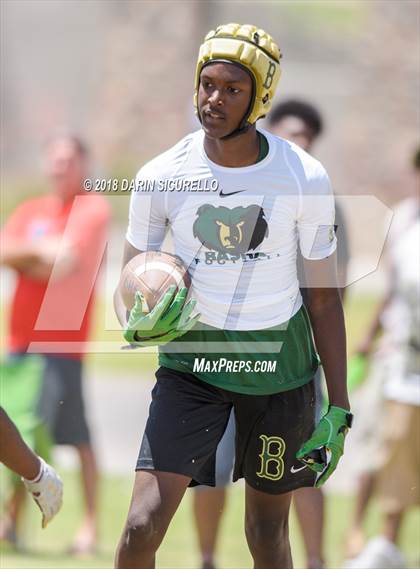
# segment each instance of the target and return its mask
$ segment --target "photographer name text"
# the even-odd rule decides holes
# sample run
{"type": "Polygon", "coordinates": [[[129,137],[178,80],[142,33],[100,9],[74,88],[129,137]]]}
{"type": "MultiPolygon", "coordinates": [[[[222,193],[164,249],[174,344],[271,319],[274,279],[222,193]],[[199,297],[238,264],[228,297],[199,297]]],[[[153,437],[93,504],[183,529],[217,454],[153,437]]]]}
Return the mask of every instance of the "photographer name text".
{"type": "Polygon", "coordinates": [[[219,184],[218,180],[214,178],[198,179],[186,179],[182,178],[176,179],[145,179],[137,180],[133,179],[103,178],[88,178],[84,180],[83,188],[87,192],[111,193],[152,192],[217,192],[219,184]]]}

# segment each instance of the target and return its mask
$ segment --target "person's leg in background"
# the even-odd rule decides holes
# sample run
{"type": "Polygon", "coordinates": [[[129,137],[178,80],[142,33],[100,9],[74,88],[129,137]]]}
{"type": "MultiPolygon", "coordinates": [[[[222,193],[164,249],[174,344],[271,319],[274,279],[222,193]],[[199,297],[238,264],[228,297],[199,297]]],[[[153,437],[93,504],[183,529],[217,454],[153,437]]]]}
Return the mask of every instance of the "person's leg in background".
{"type": "Polygon", "coordinates": [[[383,516],[382,532],[370,540],[358,556],[347,563],[345,567],[351,569],[390,569],[406,567],[405,556],[398,546],[400,529],[406,512],[412,507],[420,507],[420,492],[418,482],[418,474],[420,466],[420,450],[417,438],[414,434],[420,431],[420,407],[389,399],[386,403],[383,420],[385,424],[383,445],[386,458],[377,474],[377,484],[375,488],[379,499],[383,516]]]}
{"type": "MultiPolygon", "coordinates": [[[[307,569],[322,569],[324,566],[323,542],[324,536],[324,496],[322,490],[317,488],[304,487],[297,490],[293,493],[293,501],[304,543],[306,555],[306,565],[307,569]]],[[[315,401],[315,422],[318,423],[322,414],[323,399],[322,386],[322,375],[321,368],[319,368],[314,379],[315,401]]]]}
{"type": "Polygon", "coordinates": [[[216,456],[216,487],[200,486],[193,487],[193,506],[195,526],[196,526],[201,557],[202,569],[214,569],[216,565],[215,562],[215,555],[220,525],[224,511],[226,502],[227,487],[231,481],[235,451],[235,427],[234,412],[232,411],[224,434],[218,446],[216,456]]]}
{"type": "Polygon", "coordinates": [[[383,392],[383,383],[389,372],[389,356],[387,352],[380,351],[371,357],[367,378],[358,392],[354,394],[355,404],[355,423],[350,436],[350,442],[357,451],[358,461],[356,473],[357,480],[355,493],[354,508],[346,538],[344,555],[347,560],[353,559],[360,555],[366,544],[367,539],[366,532],[364,527],[368,510],[377,487],[379,473],[382,468],[388,452],[384,439],[385,421],[384,423],[385,407],[383,392]]]}
{"type": "Polygon", "coordinates": [[[304,543],[307,561],[306,562],[307,569],[320,569],[324,567],[323,554],[324,522],[324,496],[322,490],[317,488],[300,488],[293,493],[293,500],[295,509],[301,530],[304,543]]]}
{"type": "MultiPolygon", "coordinates": [[[[59,394],[54,398],[58,400],[57,411],[51,421],[55,444],[60,445],[68,445],[75,448],[79,456],[81,482],[84,510],[83,518],[70,549],[70,554],[81,555],[89,555],[95,553],[97,542],[97,503],[98,471],[96,459],[91,439],[90,431],[86,417],[82,385],[83,363],[79,359],[75,359],[52,356],[46,356],[47,362],[45,376],[45,390],[55,391],[59,394]]],[[[49,412],[44,408],[51,396],[46,392],[41,402],[44,415],[49,412]]]]}
{"type": "Polygon", "coordinates": [[[420,449],[417,437],[420,430],[420,407],[392,400],[386,402],[386,413],[385,417],[388,427],[385,433],[385,444],[388,449],[388,458],[378,476],[378,493],[384,517],[382,535],[390,543],[397,545],[404,515],[410,508],[420,506],[420,493],[418,481],[418,475],[420,467],[420,449]]]}
{"type": "Polygon", "coordinates": [[[96,548],[98,528],[97,527],[97,496],[98,480],[99,476],[95,454],[92,446],[88,443],[76,446],[79,456],[81,471],[81,483],[83,490],[85,512],[83,520],[72,547],[72,552],[76,554],[94,553],[96,548]]]}
{"type": "Polygon", "coordinates": [[[195,526],[197,530],[199,546],[201,558],[201,565],[202,569],[215,569],[215,553],[220,524],[224,510],[226,499],[226,487],[216,488],[205,488],[194,491],[193,505],[195,526]]]}
{"type": "Polygon", "coordinates": [[[19,545],[17,531],[22,513],[23,511],[26,498],[26,492],[23,485],[20,480],[14,479],[12,492],[5,505],[0,522],[0,540],[17,547],[19,545]]]}
{"type": "Polygon", "coordinates": [[[348,532],[346,547],[346,554],[348,558],[352,558],[359,554],[363,548],[366,540],[365,535],[364,526],[367,510],[374,492],[376,477],[375,471],[368,471],[360,474],[357,484],[357,488],[355,498],[355,507],[353,517],[352,524],[348,532]]]}
{"type": "Polygon", "coordinates": [[[404,513],[404,509],[400,509],[397,511],[391,512],[387,512],[385,515],[383,534],[387,540],[395,544],[397,543],[402,522],[404,513]]]}

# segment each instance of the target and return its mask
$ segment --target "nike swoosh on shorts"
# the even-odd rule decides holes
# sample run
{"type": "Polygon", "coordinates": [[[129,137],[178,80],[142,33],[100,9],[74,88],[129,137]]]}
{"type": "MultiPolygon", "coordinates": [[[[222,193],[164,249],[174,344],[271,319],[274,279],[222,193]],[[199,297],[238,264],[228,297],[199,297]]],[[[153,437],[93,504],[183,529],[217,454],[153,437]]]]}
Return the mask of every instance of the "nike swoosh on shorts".
{"type": "Polygon", "coordinates": [[[290,469],[290,472],[293,473],[293,474],[298,472],[308,467],[306,466],[308,465],[304,465],[298,468],[295,468],[293,465],[290,469]]]}

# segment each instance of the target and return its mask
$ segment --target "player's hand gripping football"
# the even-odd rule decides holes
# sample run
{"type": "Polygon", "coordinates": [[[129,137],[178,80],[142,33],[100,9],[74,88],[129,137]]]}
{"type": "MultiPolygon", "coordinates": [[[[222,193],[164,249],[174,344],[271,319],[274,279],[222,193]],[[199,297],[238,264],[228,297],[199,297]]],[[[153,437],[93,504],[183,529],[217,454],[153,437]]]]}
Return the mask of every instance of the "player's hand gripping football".
{"type": "Polygon", "coordinates": [[[154,308],[148,314],[146,310],[143,295],[137,291],[135,298],[135,304],[130,313],[127,328],[124,332],[124,337],[127,342],[140,346],[147,346],[164,344],[177,338],[183,335],[195,325],[201,314],[198,314],[191,318],[189,318],[195,306],[196,302],[193,298],[185,304],[185,302],[188,291],[186,287],[181,288],[175,296],[176,286],[172,284],[162,296],[154,308]]]}
{"type": "Polygon", "coordinates": [[[344,450],[345,437],[352,423],[352,414],[348,411],[339,407],[329,405],[328,411],[322,418],[308,441],[304,443],[296,455],[297,458],[318,474],[315,485],[317,487],[322,486],[335,470],[344,450]]]}
{"type": "Polygon", "coordinates": [[[40,458],[41,465],[39,475],[33,480],[29,480],[22,478],[24,485],[39,507],[42,513],[42,528],[45,528],[47,525],[60,509],[62,504],[63,490],[63,485],[60,477],[54,469],[40,458]]]}

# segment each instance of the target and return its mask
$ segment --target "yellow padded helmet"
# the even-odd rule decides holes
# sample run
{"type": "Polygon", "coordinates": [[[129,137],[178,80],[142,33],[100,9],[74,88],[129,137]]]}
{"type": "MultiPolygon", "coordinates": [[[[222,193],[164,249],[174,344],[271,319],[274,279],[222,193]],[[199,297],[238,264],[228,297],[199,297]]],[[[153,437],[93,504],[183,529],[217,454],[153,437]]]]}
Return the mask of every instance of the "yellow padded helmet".
{"type": "Polygon", "coordinates": [[[254,94],[248,112],[243,121],[249,126],[266,115],[271,107],[273,98],[281,75],[280,63],[281,55],[279,48],[270,35],[255,26],[232,23],[218,27],[207,34],[203,43],[200,47],[195,76],[194,103],[195,110],[198,117],[198,91],[201,72],[204,66],[212,62],[221,61],[228,61],[238,64],[246,69],[253,79],[254,94]]]}

